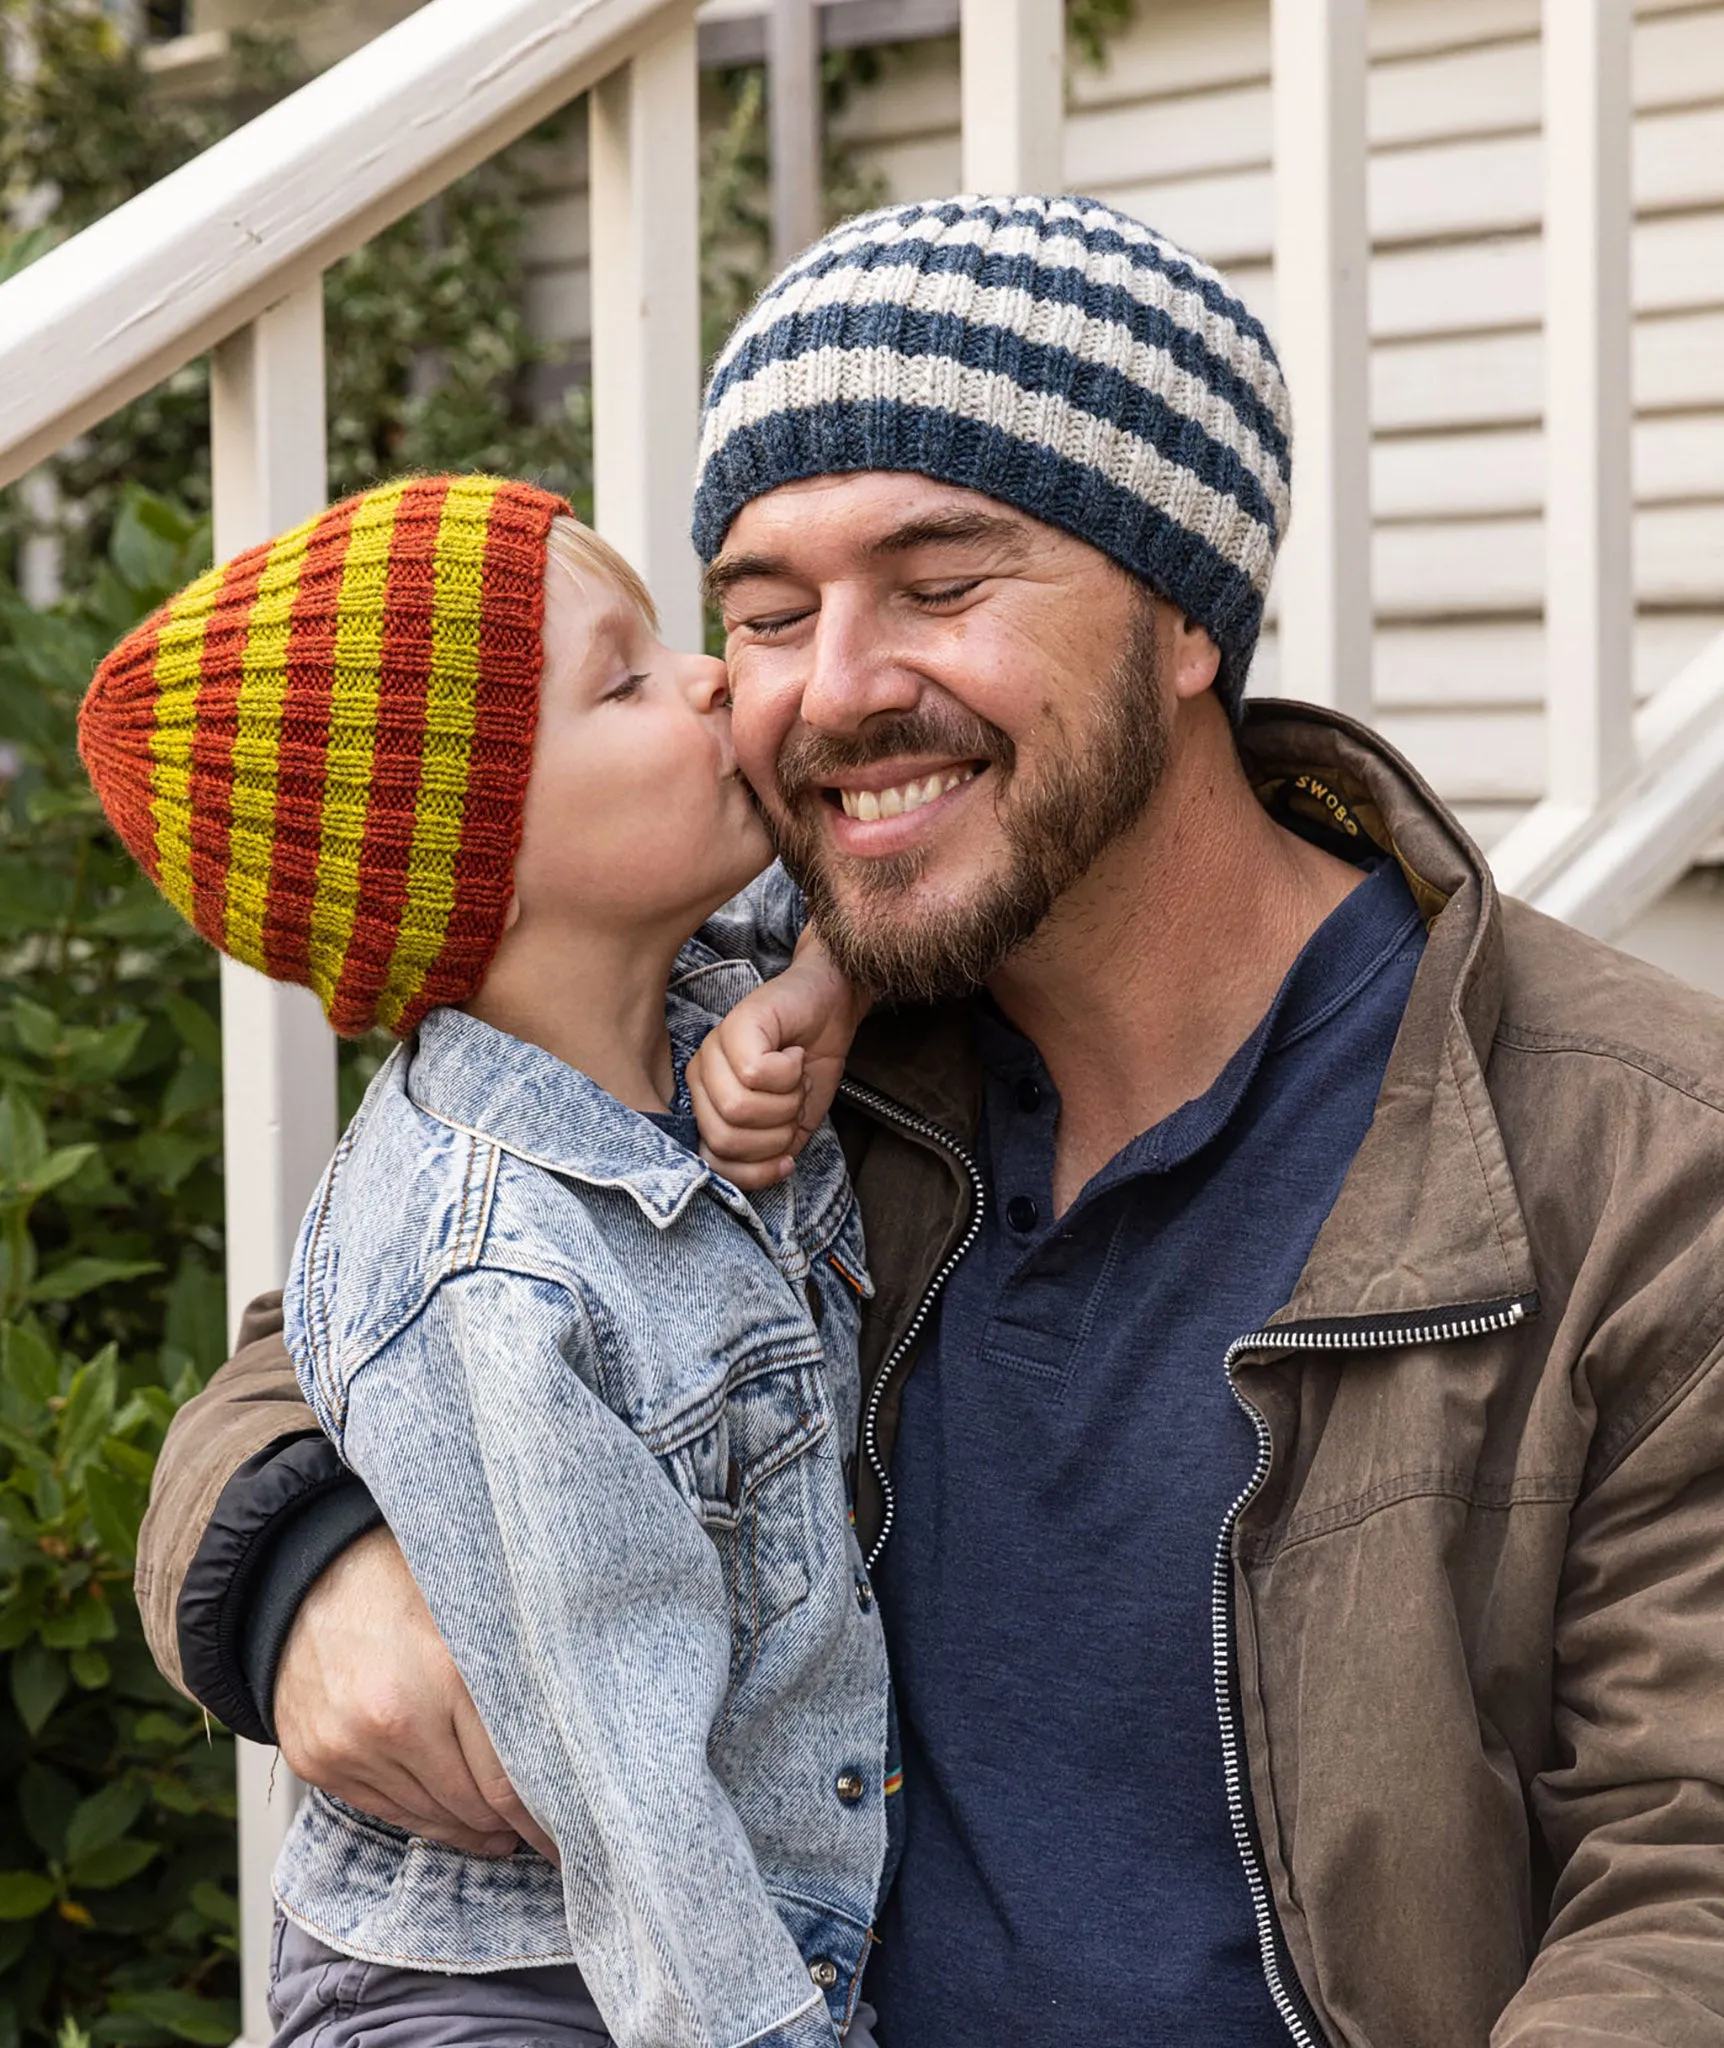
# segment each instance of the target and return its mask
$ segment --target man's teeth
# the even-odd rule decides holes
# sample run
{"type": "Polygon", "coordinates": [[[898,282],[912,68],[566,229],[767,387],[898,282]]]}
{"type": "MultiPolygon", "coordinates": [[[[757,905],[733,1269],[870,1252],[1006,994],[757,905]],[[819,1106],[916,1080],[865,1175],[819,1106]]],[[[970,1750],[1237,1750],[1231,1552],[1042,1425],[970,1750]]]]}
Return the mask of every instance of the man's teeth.
{"type": "Polygon", "coordinates": [[[869,821],[898,816],[923,806],[974,777],[976,769],[964,769],[932,774],[923,779],[879,791],[843,789],[839,792],[844,813],[854,819],[869,821]]]}

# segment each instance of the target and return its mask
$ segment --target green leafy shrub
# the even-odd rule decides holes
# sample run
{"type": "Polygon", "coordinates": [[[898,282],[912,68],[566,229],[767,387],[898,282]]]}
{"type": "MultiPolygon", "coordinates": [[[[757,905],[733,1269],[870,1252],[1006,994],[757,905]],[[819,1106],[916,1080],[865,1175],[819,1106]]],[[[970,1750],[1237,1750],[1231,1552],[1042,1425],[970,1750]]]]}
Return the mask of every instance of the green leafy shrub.
{"type": "Polygon", "coordinates": [[[74,710],[100,653],[205,561],[207,531],[162,501],[134,489],[121,506],[107,554],[83,597],[36,614],[0,585],[0,1066],[0,1814],[0,2048],[13,2042],[224,2043],[236,2034],[233,1745],[165,1685],[148,1657],[130,1587],[131,1561],[152,1469],[168,1420],[225,1352],[220,1263],[220,1066],[213,958],[159,898],[109,834],[75,758],[74,710]]]}

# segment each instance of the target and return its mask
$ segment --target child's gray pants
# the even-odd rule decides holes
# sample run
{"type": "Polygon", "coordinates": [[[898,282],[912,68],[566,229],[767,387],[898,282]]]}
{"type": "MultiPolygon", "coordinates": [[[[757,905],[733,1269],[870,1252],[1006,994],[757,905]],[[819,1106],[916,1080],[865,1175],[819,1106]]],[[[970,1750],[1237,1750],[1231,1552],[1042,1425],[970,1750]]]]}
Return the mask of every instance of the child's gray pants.
{"type": "MultiPolygon", "coordinates": [[[[609,2038],[578,1972],[571,1964],[471,1976],[442,1975],[356,1961],[328,1948],[278,1913],[275,1927],[269,2006],[277,2031],[271,2048],[610,2048],[609,2038]]],[[[845,2038],[845,2048],[875,2048],[870,2008],[862,2004],[845,2038]]]]}

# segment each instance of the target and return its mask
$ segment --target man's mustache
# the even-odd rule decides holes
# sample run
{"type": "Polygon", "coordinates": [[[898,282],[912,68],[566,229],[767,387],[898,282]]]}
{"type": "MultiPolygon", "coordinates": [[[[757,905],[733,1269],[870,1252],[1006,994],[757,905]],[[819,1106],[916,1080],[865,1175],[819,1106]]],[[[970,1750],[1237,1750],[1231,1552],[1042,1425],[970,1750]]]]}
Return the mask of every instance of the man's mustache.
{"type": "Polygon", "coordinates": [[[786,807],[794,807],[833,782],[843,773],[864,769],[882,760],[909,755],[980,761],[1007,773],[1015,766],[1016,747],[1006,732],[990,722],[955,705],[948,708],[919,708],[914,712],[880,714],[855,735],[820,734],[802,730],[792,735],[781,750],[776,765],[777,793],[786,807]]]}

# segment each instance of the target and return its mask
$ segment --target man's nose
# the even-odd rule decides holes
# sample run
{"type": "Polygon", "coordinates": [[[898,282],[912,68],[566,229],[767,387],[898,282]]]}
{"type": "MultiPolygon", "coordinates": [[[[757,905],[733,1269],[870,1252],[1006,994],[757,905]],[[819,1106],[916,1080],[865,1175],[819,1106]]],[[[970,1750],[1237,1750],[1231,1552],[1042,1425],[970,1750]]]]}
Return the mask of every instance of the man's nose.
{"type": "Polygon", "coordinates": [[[843,606],[829,604],[822,609],[810,646],[810,656],[799,708],[801,722],[812,730],[855,733],[869,720],[883,713],[912,711],[921,696],[925,678],[897,650],[877,619],[843,606]]]}

